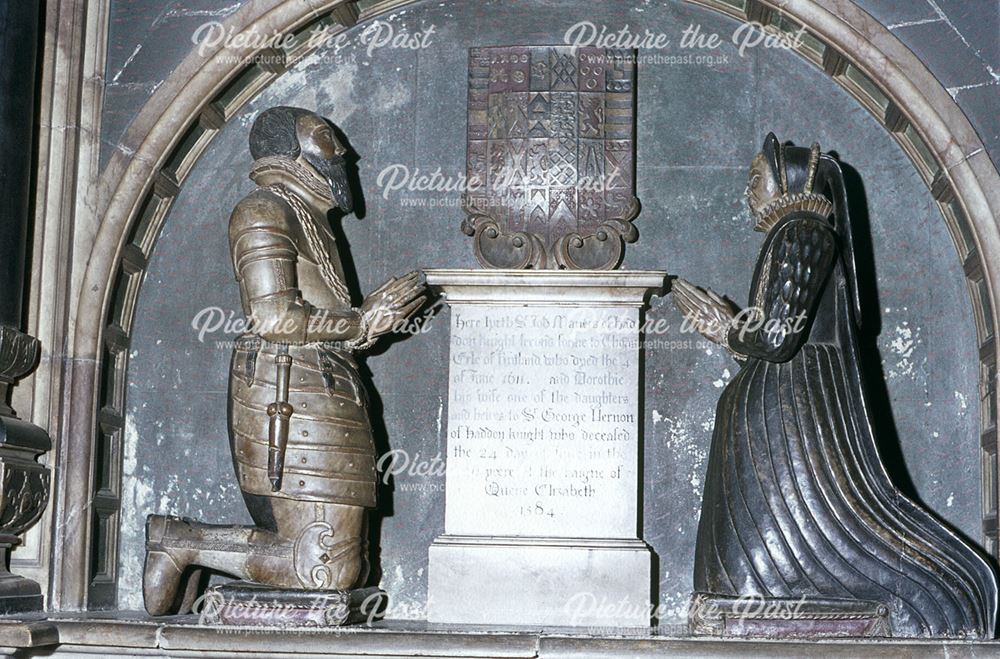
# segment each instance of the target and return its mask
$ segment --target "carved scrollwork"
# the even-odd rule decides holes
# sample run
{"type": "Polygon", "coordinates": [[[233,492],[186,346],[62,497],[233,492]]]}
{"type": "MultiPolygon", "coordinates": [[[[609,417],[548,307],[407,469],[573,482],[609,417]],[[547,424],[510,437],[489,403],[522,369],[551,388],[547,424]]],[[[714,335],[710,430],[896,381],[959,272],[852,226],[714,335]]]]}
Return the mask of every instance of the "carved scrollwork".
{"type": "Polygon", "coordinates": [[[297,578],[303,588],[309,589],[328,590],[350,588],[355,580],[351,570],[361,560],[359,547],[362,543],[361,539],[356,537],[348,537],[342,540],[337,540],[335,530],[332,525],[325,521],[318,521],[306,526],[299,534],[295,541],[293,549],[293,562],[297,578]]]}
{"type": "Polygon", "coordinates": [[[557,269],[580,270],[611,270],[619,265],[624,255],[625,244],[635,242],[638,237],[638,230],[631,222],[638,214],[640,208],[639,199],[632,197],[625,216],[605,221],[592,232],[584,234],[572,233],[559,237],[551,246],[547,246],[538,235],[522,231],[505,233],[500,223],[486,214],[473,213],[462,223],[462,231],[474,239],[474,249],[478,260],[486,267],[501,269],[557,269]]]}
{"type": "Polygon", "coordinates": [[[608,270],[616,268],[620,263],[624,255],[625,244],[635,242],[638,237],[638,230],[631,222],[639,214],[640,206],[638,198],[632,197],[627,213],[625,217],[608,220],[589,235],[569,234],[558,239],[553,247],[554,258],[560,268],[575,270],[579,269],[608,270]]]}
{"type": "Polygon", "coordinates": [[[474,238],[474,249],[478,260],[486,267],[502,269],[545,269],[549,267],[550,257],[544,244],[538,236],[524,232],[505,233],[499,222],[485,214],[473,214],[462,223],[463,232],[474,238]]]}
{"type": "Polygon", "coordinates": [[[50,489],[49,470],[42,465],[34,464],[22,466],[8,462],[8,458],[3,458],[0,467],[2,490],[0,494],[0,533],[18,535],[30,528],[39,518],[47,505],[50,489]]]}
{"type": "Polygon", "coordinates": [[[0,326],[0,382],[12,384],[29,373],[33,369],[38,358],[40,347],[39,341],[33,337],[8,326],[0,326]]]}

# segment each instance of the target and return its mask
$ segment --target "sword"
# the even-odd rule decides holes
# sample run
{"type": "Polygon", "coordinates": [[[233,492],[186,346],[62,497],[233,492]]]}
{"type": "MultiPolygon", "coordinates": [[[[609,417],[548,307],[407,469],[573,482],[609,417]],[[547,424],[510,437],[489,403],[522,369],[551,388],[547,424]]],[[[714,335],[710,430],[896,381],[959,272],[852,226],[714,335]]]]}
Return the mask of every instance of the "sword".
{"type": "Polygon", "coordinates": [[[289,391],[289,383],[292,359],[288,353],[288,344],[280,344],[275,355],[276,377],[276,401],[268,406],[267,413],[269,417],[268,475],[273,491],[280,491],[289,431],[289,421],[294,410],[288,401],[289,391]]]}

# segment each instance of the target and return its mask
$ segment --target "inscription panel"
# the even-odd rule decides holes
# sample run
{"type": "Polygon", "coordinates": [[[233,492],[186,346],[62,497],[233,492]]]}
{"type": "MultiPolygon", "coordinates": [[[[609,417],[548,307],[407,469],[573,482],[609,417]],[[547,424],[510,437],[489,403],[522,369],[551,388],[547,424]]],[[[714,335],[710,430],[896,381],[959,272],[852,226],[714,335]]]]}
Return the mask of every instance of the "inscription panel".
{"type": "Polygon", "coordinates": [[[579,537],[637,537],[638,395],[638,308],[579,308],[552,306],[506,307],[455,304],[452,311],[447,464],[447,502],[461,502],[446,507],[446,533],[460,535],[489,535],[579,537]]]}

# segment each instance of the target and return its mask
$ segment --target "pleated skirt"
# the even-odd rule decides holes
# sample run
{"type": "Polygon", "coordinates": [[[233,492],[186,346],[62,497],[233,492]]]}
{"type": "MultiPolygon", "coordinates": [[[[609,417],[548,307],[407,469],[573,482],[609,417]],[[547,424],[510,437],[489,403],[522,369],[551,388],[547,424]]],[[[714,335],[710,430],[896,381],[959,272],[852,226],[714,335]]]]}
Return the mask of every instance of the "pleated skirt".
{"type": "Polygon", "coordinates": [[[865,413],[860,376],[846,368],[840,349],[836,345],[807,344],[792,361],[779,364],[750,359],[727,387],[718,405],[697,541],[695,591],[726,596],[868,600],[887,604],[895,636],[992,636],[996,603],[996,588],[992,570],[979,553],[923,509],[901,495],[891,483],[881,463],[865,413]]]}

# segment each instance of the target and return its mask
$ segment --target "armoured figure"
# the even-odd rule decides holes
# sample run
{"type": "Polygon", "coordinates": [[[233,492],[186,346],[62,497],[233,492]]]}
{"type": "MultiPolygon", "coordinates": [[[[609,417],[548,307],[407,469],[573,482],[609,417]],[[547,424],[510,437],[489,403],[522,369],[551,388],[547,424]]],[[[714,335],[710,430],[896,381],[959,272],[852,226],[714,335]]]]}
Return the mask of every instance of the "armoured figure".
{"type": "MultiPolygon", "coordinates": [[[[706,614],[706,606],[751,597],[767,601],[802,602],[795,616],[808,620],[776,625],[787,635],[822,634],[860,611],[871,611],[884,620],[862,634],[913,637],[993,637],[998,589],[993,569],[977,551],[920,506],[903,496],[888,478],[876,446],[860,372],[857,337],[861,316],[852,234],[842,172],[838,162],[818,149],[780,145],[772,133],[751,165],[747,196],[757,230],[766,233],[751,283],[749,308],[738,313],[722,297],[678,279],[673,285],[674,301],[705,336],[729,349],[743,365],[725,389],[718,404],[696,546],[692,630],[725,633],[706,614]]],[[[847,625],[839,633],[855,635],[847,625]]]]}
{"type": "Polygon", "coordinates": [[[229,429],[233,462],[244,499],[256,527],[231,527],[205,524],[159,515],[148,516],[144,596],[146,611],[155,616],[188,609],[195,597],[193,573],[203,567],[221,571],[253,583],[285,589],[344,590],[362,585],[367,577],[367,509],[376,505],[375,453],[365,391],[353,356],[416,312],[424,300],[424,287],[418,272],[391,280],[353,309],[336,243],[326,215],[335,208],[346,214],[353,209],[342,147],[328,121],[307,110],[278,106],[260,113],[251,130],[250,151],[255,160],[250,176],[259,187],[238,203],[231,216],[229,228],[231,255],[250,331],[238,339],[232,358],[229,386],[229,429]]]}

